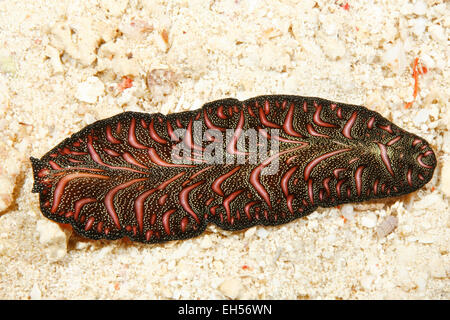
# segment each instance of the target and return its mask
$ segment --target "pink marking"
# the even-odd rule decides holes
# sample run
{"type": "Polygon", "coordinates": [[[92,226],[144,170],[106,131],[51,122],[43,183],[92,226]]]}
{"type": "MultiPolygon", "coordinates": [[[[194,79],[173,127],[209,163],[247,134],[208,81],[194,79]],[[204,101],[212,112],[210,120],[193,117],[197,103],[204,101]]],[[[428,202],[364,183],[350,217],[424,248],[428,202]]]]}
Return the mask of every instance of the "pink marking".
{"type": "Polygon", "coordinates": [[[116,130],[115,130],[117,134],[120,134],[122,129],[121,123],[119,121],[116,126],[116,130]]]}
{"type": "Polygon", "coordinates": [[[423,181],[424,179],[424,177],[420,174],[418,174],[418,178],[423,181]]]}
{"type": "Polygon", "coordinates": [[[375,121],[375,117],[371,117],[368,122],[367,125],[368,129],[372,129],[375,121]]]}
{"type": "Polygon", "coordinates": [[[353,137],[351,135],[351,130],[354,123],[357,117],[358,113],[355,111],[349,119],[345,125],[342,131],[342,133],[345,137],[349,139],[353,139],[353,137]]]}
{"type": "Polygon", "coordinates": [[[108,212],[117,228],[120,230],[121,228],[118,216],[114,207],[114,205],[113,201],[115,196],[119,191],[129,187],[134,184],[141,181],[148,180],[145,178],[141,178],[137,179],[134,179],[127,182],[119,185],[112,189],[107,193],[105,197],[104,202],[107,212],[108,212]]]}
{"type": "Polygon", "coordinates": [[[192,131],[192,120],[191,118],[186,129],[184,140],[185,143],[188,148],[192,150],[192,149],[202,151],[204,150],[204,148],[195,144],[193,140],[192,131]]]}
{"type": "Polygon", "coordinates": [[[171,209],[169,210],[163,214],[162,219],[162,223],[165,231],[169,236],[171,232],[170,229],[170,221],[169,223],[170,215],[172,214],[177,210],[175,209],[171,209]]]}
{"type": "Polygon", "coordinates": [[[377,180],[379,179],[375,180],[373,187],[374,195],[377,195],[378,189],[379,180],[377,180]]]}
{"type": "Polygon", "coordinates": [[[121,142],[121,141],[115,138],[112,134],[111,130],[111,126],[109,125],[107,125],[106,130],[106,137],[109,142],[113,144],[120,144],[121,142]]]}
{"type": "Polygon", "coordinates": [[[87,220],[84,230],[87,231],[91,229],[94,223],[95,219],[94,217],[91,217],[87,220]]]}
{"type": "Polygon", "coordinates": [[[225,120],[226,118],[227,120],[227,116],[224,114],[223,110],[223,106],[221,106],[223,105],[219,106],[216,112],[217,116],[220,118],[225,120]]]}
{"type": "Polygon", "coordinates": [[[309,162],[306,166],[304,170],[304,180],[307,181],[312,171],[320,162],[338,154],[352,150],[348,148],[344,149],[341,149],[337,150],[327,153],[323,154],[320,156],[309,162]]]}
{"type": "Polygon", "coordinates": [[[303,105],[303,110],[306,114],[308,111],[307,104],[306,100],[303,105]]]}
{"type": "Polygon", "coordinates": [[[197,176],[206,171],[212,168],[214,166],[211,166],[204,168],[193,174],[189,179],[192,180],[196,178],[197,176]]]}
{"type": "Polygon", "coordinates": [[[64,148],[66,149],[66,154],[79,155],[86,155],[89,153],[85,152],[80,152],[71,150],[67,148],[68,149],[64,148]]]}
{"type": "Polygon", "coordinates": [[[433,153],[430,151],[425,154],[421,154],[417,157],[417,161],[419,164],[421,166],[425,168],[429,168],[430,169],[434,167],[429,165],[428,165],[423,162],[422,159],[423,157],[428,155],[430,154],[429,152],[433,153]]]}
{"type": "Polygon", "coordinates": [[[236,219],[239,220],[241,219],[240,213],[238,209],[236,211],[236,219]]]}
{"type": "Polygon", "coordinates": [[[232,175],[240,169],[240,166],[238,166],[236,167],[225,174],[221,176],[220,176],[216,179],[214,181],[211,186],[212,190],[218,194],[223,197],[224,195],[224,194],[221,188],[221,184],[232,175]]]}
{"type": "Polygon", "coordinates": [[[360,166],[356,169],[355,174],[355,182],[357,191],[357,195],[359,196],[361,195],[362,183],[362,173],[365,168],[364,166],[360,166]]]}
{"type": "Polygon", "coordinates": [[[190,186],[184,188],[179,194],[179,200],[181,205],[195,220],[199,225],[200,221],[197,215],[192,209],[190,205],[188,200],[189,194],[192,190],[203,184],[206,181],[202,180],[190,186]]]}
{"type": "Polygon", "coordinates": [[[226,130],[225,128],[214,125],[208,117],[207,115],[206,108],[204,111],[204,117],[205,125],[209,128],[207,129],[222,131],[220,132],[225,132],[226,130]]]}
{"type": "Polygon", "coordinates": [[[286,164],[290,164],[292,161],[298,157],[298,155],[295,155],[290,157],[286,160],[286,164]]]}
{"type": "Polygon", "coordinates": [[[254,169],[251,172],[249,181],[256,190],[258,193],[265,201],[269,207],[270,208],[272,208],[269,195],[264,187],[260,182],[259,177],[262,169],[266,166],[275,158],[287,153],[295,151],[305,147],[309,145],[308,143],[303,143],[303,145],[290,149],[288,149],[279,153],[275,154],[268,158],[259,165],[254,169]]]}
{"type": "Polygon", "coordinates": [[[394,173],[392,169],[385,145],[378,142],[377,143],[381,153],[381,158],[385,166],[391,175],[394,176],[394,173]]]}
{"type": "Polygon", "coordinates": [[[130,153],[126,152],[121,156],[129,163],[138,166],[145,169],[148,169],[148,167],[147,167],[136,160],[130,153]]]}
{"type": "Polygon", "coordinates": [[[181,119],[175,119],[176,124],[178,128],[183,128],[183,126],[180,120],[181,119]]]}
{"type": "Polygon", "coordinates": [[[150,221],[150,223],[152,226],[155,225],[156,219],[157,217],[155,213],[154,212],[151,216],[150,221]]]}
{"type": "Polygon", "coordinates": [[[302,144],[305,142],[301,141],[298,141],[284,138],[279,136],[275,136],[273,137],[269,135],[265,129],[259,128],[258,127],[258,132],[264,137],[269,140],[273,139],[281,142],[294,143],[298,144],[302,144]]]}
{"type": "Polygon", "coordinates": [[[285,109],[287,105],[287,101],[285,99],[282,103],[282,110],[284,110],[285,109]]]}
{"type": "Polygon", "coordinates": [[[89,203],[95,202],[98,200],[94,198],[82,198],[84,199],[77,200],[74,204],[74,220],[78,220],[78,217],[81,210],[83,206],[89,203]]]}
{"type": "Polygon", "coordinates": [[[215,216],[217,208],[219,207],[219,205],[215,205],[217,206],[214,206],[210,208],[210,212],[212,216],[215,216]]]}
{"type": "Polygon", "coordinates": [[[224,207],[227,215],[227,219],[229,223],[231,220],[230,204],[238,195],[244,191],[243,188],[232,193],[224,199],[223,204],[224,207]]]}
{"type": "Polygon", "coordinates": [[[397,142],[402,138],[402,136],[398,136],[394,138],[387,143],[387,146],[391,146],[397,142]]]}
{"type": "Polygon", "coordinates": [[[227,146],[227,151],[231,154],[244,155],[248,155],[249,153],[248,152],[244,152],[238,151],[236,145],[239,138],[242,132],[242,130],[245,120],[244,115],[242,110],[241,109],[239,121],[237,125],[231,140],[229,144],[227,146]]]}
{"type": "Polygon", "coordinates": [[[285,118],[283,126],[283,130],[289,135],[302,138],[304,136],[297,132],[293,129],[293,122],[294,108],[294,104],[292,103],[285,118]]]}
{"type": "Polygon", "coordinates": [[[281,179],[281,187],[283,192],[286,197],[289,195],[288,186],[288,184],[289,180],[294,173],[295,173],[298,168],[298,166],[293,166],[295,167],[290,168],[283,176],[281,179]]]}
{"type": "Polygon", "coordinates": [[[161,206],[163,206],[165,203],[168,197],[168,194],[166,194],[162,196],[158,199],[158,204],[161,206]]]}
{"type": "Polygon", "coordinates": [[[152,230],[148,230],[145,235],[147,241],[149,241],[152,235],[153,235],[153,231],[152,230]]]}
{"type": "Polygon", "coordinates": [[[108,154],[115,157],[120,156],[120,154],[113,150],[106,148],[102,149],[108,154]]]}
{"type": "Polygon", "coordinates": [[[143,128],[147,128],[148,127],[147,124],[144,119],[141,119],[140,121],[141,125],[143,128]]]}
{"type": "Polygon", "coordinates": [[[248,107],[248,112],[250,116],[255,117],[256,117],[255,113],[253,111],[251,106],[249,104],[248,106],[247,109],[248,107]]]}
{"type": "Polygon", "coordinates": [[[330,107],[333,112],[336,108],[338,106],[335,104],[330,104],[330,107]]]}
{"type": "Polygon", "coordinates": [[[342,197],[341,196],[341,187],[343,183],[344,183],[346,179],[345,178],[343,179],[338,181],[336,185],[336,189],[338,198],[342,197]]]}
{"type": "Polygon", "coordinates": [[[154,128],[154,120],[153,117],[148,127],[150,136],[153,140],[161,144],[167,144],[167,141],[159,136],[155,129],[154,128]]]}
{"type": "Polygon", "coordinates": [[[257,203],[259,202],[257,201],[252,201],[248,203],[247,203],[244,208],[244,211],[249,221],[253,220],[252,219],[251,215],[250,214],[250,208],[257,203]]]}
{"type": "Polygon", "coordinates": [[[136,122],[135,118],[132,118],[130,124],[129,132],[128,137],[128,141],[131,146],[140,149],[147,149],[147,146],[145,146],[139,142],[138,141],[136,137],[135,129],[136,127],[136,122]]]}
{"type": "Polygon", "coordinates": [[[420,143],[422,143],[422,140],[417,138],[415,138],[412,143],[412,145],[413,147],[420,143]]]}
{"type": "Polygon", "coordinates": [[[316,110],[313,116],[313,122],[317,125],[324,127],[332,128],[337,127],[336,125],[322,121],[321,117],[320,119],[320,114],[322,109],[322,105],[318,105],[318,104],[314,102],[314,107],[315,105],[316,110]]]}
{"type": "Polygon", "coordinates": [[[265,100],[264,105],[264,111],[265,115],[268,115],[270,112],[270,105],[268,100],[265,100]]]}
{"type": "Polygon", "coordinates": [[[342,113],[342,108],[339,107],[337,110],[337,116],[340,120],[341,119],[343,118],[342,113]]]}
{"type": "Polygon", "coordinates": [[[143,231],[143,225],[144,207],[144,203],[147,198],[157,190],[158,189],[154,188],[143,193],[136,198],[134,202],[134,209],[139,229],[142,234],[143,231]]]}
{"type": "Polygon", "coordinates": [[[311,124],[308,124],[306,125],[308,133],[313,136],[328,138],[331,138],[327,135],[319,133],[313,128],[311,124]]]}
{"type": "Polygon", "coordinates": [[[50,170],[49,172],[49,169],[43,168],[45,169],[41,169],[37,174],[37,176],[41,178],[49,174],[50,170]]]}
{"type": "Polygon", "coordinates": [[[103,222],[99,222],[97,225],[96,230],[98,233],[102,233],[103,225],[104,223],[103,222]]]}
{"type": "Polygon", "coordinates": [[[58,164],[51,160],[50,159],[49,163],[52,168],[52,169],[56,170],[60,170],[62,169],[58,164]]]}
{"type": "Polygon", "coordinates": [[[348,163],[349,165],[359,160],[358,156],[357,158],[354,158],[350,160],[349,161],[348,163]]]}
{"type": "Polygon", "coordinates": [[[167,131],[172,141],[180,142],[180,138],[176,135],[175,136],[174,130],[170,122],[168,120],[167,123],[167,131]]]}
{"type": "Polygon", "coordinates": [[[323,185],[327,193],[328,198],[330,195],[329,181],[331,180],[331,177],[328,177],[323,180],[323,185]]]}
{"type": "Polygon", "coordinates": [[[294,195],[290,194],[287,197],[286,203],[287,203],[288,210],[293,214],[294,214],[293,205],[292,203],[294,199],[294,195]]]}
{"type": "Polygon", "coordinates": [[[184,170],[183,172],[181,172],[169,179],[165,181],[157,187],[158,190],[162,190],[166,188],[169,184],[176,180],[185,174],[184,170]]]}
{"type": "Polygon", "coordinates": [[[378,125],[379,128],[383,130],[389,132],[387,133],[393,134],[393,129],[392,131],[391,125],[387,125],[383,126],[384,125],[378,125]]]}
{"type": "Polygon", "coordinates": [[[150,160],[156,164],[157,165],[167,167],[195,167],[195,165],[189,165],[177,164],[169,163],[159,157],[159,156],[154,148],[149,148],[148,152],[150,157],[150,160]]]}
{"type": "Polygon", "coordinates": [[[188,184],[192,182],[192,181],[188,179],[184,181],[181,185],[183,187],[184,187],[188,184]]]}
{"type": "MultiPolygon", "coordinates": [[[[173,157],[175,159],[183,159],[188,160],[194,162],[201,163],[205,164],[203,163],[208,163],[208,161],[204,159],[193,158],[189,156],[180,157],[179,155],[174,154],[173,157]]],[[[194,156],[196,155],[194,152],[194,156]]]]}
{"type": "Polygon", "coordinates": [[[206,206],[208,206],[213,202],[214,198],[209,198],[205,203],[206,206]]]}
{"type": "Polygon", "coordinates": [[[312,205],[314,205],[314,201],[313,188],[313,181],[314,180],[310,179],[308,181],[308,194],[312,205]]]}
{"type": "MultiPolygon", "coordinates": [[[[91,135],[88,135],[88,141],[87,145],[89,153],[92,159],[97,163],[104,166],[108,167],[108,168],[125,170],[139,173],[143,174],[147,174],[148,173],[144,172],[126,167],[118,167],[109,165],[103,162],[101,158],[95,150],[92,143],[93,139],[91,135]]],[[[91,169],[89,170],[93,170],[95,169],[91,169]]]]}
{"type": "Polygon", "coordinates": [[[51,209],[51,213],[55,213],[60,203],[65,188],[67,184],[68,183],[73,180],[79,178],[94,178],[106,180],[110,178],[107,176],[96,174],[86,173],[82,173],[76,172],[78,173],[69,174],[65,176],[60,180],[58,182],[56,186],[54,191],[53,204],[51,209]]]}
{"type": "Polygon", "coordinates": [[[182,218],[180,223],[181,231],[184,233],[186,230],[189,220],[190,219],[186,216],[182,218]]]}
{"type": "Polygon", "coordinates": [[[262,108],[260,108],[259,111],[259,116],[261,123],[265,126],[272,128],[279,128],[281,127],[277,124],[270,121],[266,118],[266,114],[264,112],[262,108]]]}

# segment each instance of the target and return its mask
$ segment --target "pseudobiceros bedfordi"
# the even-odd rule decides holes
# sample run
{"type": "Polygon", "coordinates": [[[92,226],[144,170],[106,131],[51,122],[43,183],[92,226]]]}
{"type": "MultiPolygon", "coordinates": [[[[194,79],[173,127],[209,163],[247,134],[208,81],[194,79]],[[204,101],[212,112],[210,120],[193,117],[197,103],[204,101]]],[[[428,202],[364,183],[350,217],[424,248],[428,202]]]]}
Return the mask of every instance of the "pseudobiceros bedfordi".
{"type": "Polygon", "coordinates": [[[419,189],[431,179],[436,165],[436,156],[425,140],[398,127],[377,113],[361,106],[351,105],[310,97],[277,95],[255,97],[242,102],[235,99],[220,100],[208,103],[198,110],[167,115],[127,112],[93,123],[60,143],[40,159],[31,158],[35,180],[33,191],[40,193],[40,208],[46,217],[61,223],[70,223],[78,234],[91,239],[115,239],[127,237],[134,241],[154,243],[199,236],[210,222],[226,230],[241,230],[256,225],[280,225],[309,214],[319,207],[330,207],[345,203],[403,195],[419,189]]]}

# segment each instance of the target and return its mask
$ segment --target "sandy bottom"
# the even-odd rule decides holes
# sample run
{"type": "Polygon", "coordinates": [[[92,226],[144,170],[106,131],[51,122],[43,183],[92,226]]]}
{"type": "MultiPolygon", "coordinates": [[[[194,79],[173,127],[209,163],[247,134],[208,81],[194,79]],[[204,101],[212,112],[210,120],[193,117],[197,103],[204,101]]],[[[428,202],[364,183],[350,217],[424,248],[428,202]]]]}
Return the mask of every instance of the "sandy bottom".
{"type": "Polygon", "coordinates": [[[127,1],[0,1],[0,212],[0,298],[5,299],[292,299],[450,299],[450,234],[449,227],[450,165],[449,60],[448,41],[450,22],[449,3],[443,0],[389,1],[291,1],[226,0],[222,1],[127,1]],[[145,245],[124,241],[88,241],[47,219],[40,213],[38,195],[30,193],[33,181],[29,156],[40,157],[58,143],[88,124],[124,111],[161,112],[165,114],[199,108],[203,103],[226,97],[244,99],[263,94],[282,94],[320,97],[336,101],[364,105],[379,112],[397,125],[430,141],[438,159],[438,166],[430,183],[415,193],[394,199],[317,210],[314,214],[279,227],[255,227],[242,232],[225,232],[211,225],[199,238],[156,245],[145,245]],[[382,221],[391,216],[398,218],[398,227],[388,235],[379,238],[375,231],[382,221]]]}

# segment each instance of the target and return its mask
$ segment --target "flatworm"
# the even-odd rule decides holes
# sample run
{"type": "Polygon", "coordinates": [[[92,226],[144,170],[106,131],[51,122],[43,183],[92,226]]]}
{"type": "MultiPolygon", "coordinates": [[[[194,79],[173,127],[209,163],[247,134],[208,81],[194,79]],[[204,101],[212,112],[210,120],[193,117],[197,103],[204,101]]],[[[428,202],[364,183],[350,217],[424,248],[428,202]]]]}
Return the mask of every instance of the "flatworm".
{"type": "Polygon", "coordinates": [[[436,166],[436,157],[428,143],[423,139],[398,127],[377,113],[361,106],[334,102],[318,98],[280,95],[258,96],[242,102],[235,99],[226,99],[207,103],[199,110],[167,115],[127,112],[93,123],[63,141],[40,159],[31,158],[34,176],[33,192],[40,193],[40,207],[45,217],[61,223],[70,223],[78,234],[91,239],[115,239],[127,237],[134,241],[153,243],[190,238],[200,235],[210,222],[226,230],[241,230],[257,225],[280,225],[309,214],[319,207],[330,207],[345,203],[403,195],[415,191],[430,181],[436,166]]]}

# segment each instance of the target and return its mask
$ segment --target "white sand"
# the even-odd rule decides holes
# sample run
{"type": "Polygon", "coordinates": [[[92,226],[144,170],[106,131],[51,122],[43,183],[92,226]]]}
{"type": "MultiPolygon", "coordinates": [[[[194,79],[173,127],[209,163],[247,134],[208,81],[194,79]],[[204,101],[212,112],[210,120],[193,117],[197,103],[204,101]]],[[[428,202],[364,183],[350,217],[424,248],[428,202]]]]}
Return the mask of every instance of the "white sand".
{"type": "Polygon", "coordinates": [[[450,177],[449,3],[443,0],[383,1],[346,1],[282,1],[234,0],[212,1],[193,0],[175,1],[89,1],[0,1],[0,213],[0,299],[76,298],[141,299],[168,298],[207,299],[211,298],[264,299],[450,299],[450,217],[449,213],[450,177]],[[310,216],[279,227],[256,227],[243,232],[225,232],[213,226],[198,238],[159,245],[146,245],[120,241],[87,241],[41,216],[37,194],[30,193],[33,180],[28,156],[40,157],[59,142],[92,122],[127,110],[173,112],[199,107],[206,102],[227,97],[242,99],[270,93],[316,96],[342,102],[366,105],[402,127],[427,139],[435,150],[439,163],[432,181],[419,191],[401,198],[319,210],[310,216]],[[412,64],[416,56],[428,72],[419,76],[419,93],[409,110],[403,106],[413,98],[412,64]],[[387,237],[377,238],[376,227],[389,215],[398,217],[398,227],[387,237]],[[126,74],[134,79],[133,86],[121,91],[118,86],[126,74]],[[146,74],[156,69],[166,70],[152,72],[151,91],[146,85],[146,74]]]}

